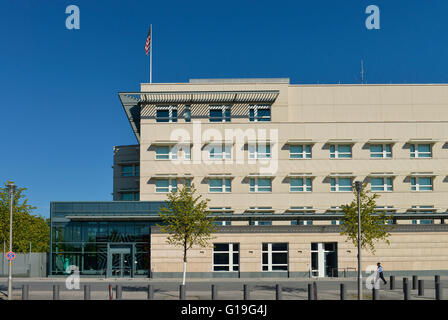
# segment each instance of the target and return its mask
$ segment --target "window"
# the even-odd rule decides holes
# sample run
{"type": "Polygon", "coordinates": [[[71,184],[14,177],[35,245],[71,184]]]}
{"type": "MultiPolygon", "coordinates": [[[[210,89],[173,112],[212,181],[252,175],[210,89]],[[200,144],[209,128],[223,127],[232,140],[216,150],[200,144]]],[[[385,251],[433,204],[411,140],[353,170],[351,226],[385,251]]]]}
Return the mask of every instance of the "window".
{"type": "Polygon", "coordinates": [[[370,179],[371,185],[371,191],[392,191],[392,178],[388,177],[376,177],[370,179]]]}
{"type": "Polygon", "coordinates": [[[209,179],[209,192],[231,192],[231,179],[209,179]]]}
{"type": "Polygon", "coordinates": [[[331,178],[330,181],[331,187],[331,191],[334,192],[351,192],[352,190],[352,179],[350,178],[331,178]]]}
{"type": "Polygon", "coordinates": [[[431,146],[430,144],[411,144],[410,147],[410,152],[411,158],[430,158],[432,157],[431,146]]]}
{"type": "Polygon", "coordinates": [[[229,226],[231,225],[231,221],[214,221],[213,224],[217,226],[229,226]]]}
{"type": "Polygon", "coordinates": [[[250,192],[272,192],[272,182],[270,178],[251,178],[250,181],[250,192]]]}
{"type": "Polygon", "coordinates": [[[208,146],[209,150],[209,159],[216,160],[232,159],[231,158],[231,148],[233,148],[229,145],[212,145],[208,146]]]}
{"type": "MultiPolygon", "coordinates": [[[[425,213],[429,214],[434,213],[434,206],[412,206],[411,208],[416,210],[414,213],[424,214],[425,213]],[[428,210],[423,210],[426,209],[428,210]]],[[[435,220],[431,219],[426,219],[420,220],[420,219],[418,220],[412,220],[412,224],[433,224],[435,220]]]]}
{"type": "Polygon", "coordinates": [[[370,157],[373,158],[391,158],[392,156],[391,148],[391,144],[371,144],[370,147],[370,157]]]}
{"type": "Polygon", "coordinates": [[[177,106],[157,106],[156,113],[156,122],[177,122],[177,106]]]}
{"type": "Polygon", "coordinates": [[[191,152],[189,144],[184,146],[175,146],[171,147],[167,146],[157,146],[156,149],[156,160],[177,160],[178,158],[179,152],[180,154],[180,159],[189,160],[191,159],[191,152]]]}
{"type": "Polygon", "coordinates": [[[250,220],[249,223],[249,225],[262,226],[268,226],[272,225],[272,221],[266,220],[256,221],[250,220]]]}
{"type": "Polygon", "coordinates": [[[185,122],[191,122],[191,110],[190,105],[185,105],[184,116],[185,122]]]}
{"type": "Polygon", "coordinates": [[[229,122],[231,121],[231,117],[230,106],[210,106],[209,115],[209,121],[212,122],[229,122]]]}
{"type": "MultiPolygon", "coordinates": [[[[210,207],[210,211],[212,215],[218,216],[222,214],[228,214],[229,212],[233,212],[231,210],[231,207],[210,207]]],[[[231,221],[227,221],[215,220],[213,223],[214,225],[219,226],[229,226],[231,225],[231,221]]]]}
{"type": "Polygon", "coordinates": [[[129,165],[121,165],[121,175],[122,177],[139,176],[139,164],[133,164],[129,165]]]}
{"type": "Polygon", "coordinates": [[[214,243],[213,250],[213,271],[239,271],[239,243],[214,243]]]}
{"type": "Polygon", "coordinates": [[[433,189],[432,182],[432,178],[430,177],[411,177],[411,190],[414,191],[432,191],[433,189]]]}
{"type": "Polygon", "coordinates": [[[270,145],[263,144],[259,144],[255,145],[253,144],[248,145],[249,151],[249,159],[267,159],[271,158],[271,154],[270,145]]]}
{"type": "Polygon", "coordinates": [[[120,200],[123,201],[139,201],[139,192],[121,192],[120,195],[120,200]]]}
{"type": "Polygon", "coordinates": [[[249,109],[249,121],[253,122],[262,121],[271,121],[271,106],[269,105],[251,105],[249,109]]]}
{"type": "Polygon", "coordinates": [[[311,157],[311,145],[290,145],[289,147],[290,155],[290,159],[310,159],[311,157]]]}
{"type": "Polygon", "coordinates": [[[331,224],[334,225],[339,225],[343,224],[343,221],[341,220],[331,220],[331,224]]]}
{"type": "Polygon", "coordinates": [[[288,271],[288,243],[262,243],[262,271],[288,271]]]}
{"type": "Polygon", "coordinates": [[[336,144],[334,145],[330,145],[330,158],[351,158],[352,156],[352,149],[351,151],[352,146],[348,144],[336,144]]]}
{"type": "Polygon", "coordinates": [[[311,178],[290,178],[290,192],[311,192],[312,190],[312,183],[311,178]]]}
{"type": "Polygon", "coordinates": [[[311,220],[292,220],[291,223],[291,225],[311,225],[313,224],[311,220]]]}
{"type": "Polygon", "coordinates": [[[177,190],[177,179],[157,179],[156,182],[156,192],[159,193],[167,193],[172,191],[176,192],[177,190]]]}

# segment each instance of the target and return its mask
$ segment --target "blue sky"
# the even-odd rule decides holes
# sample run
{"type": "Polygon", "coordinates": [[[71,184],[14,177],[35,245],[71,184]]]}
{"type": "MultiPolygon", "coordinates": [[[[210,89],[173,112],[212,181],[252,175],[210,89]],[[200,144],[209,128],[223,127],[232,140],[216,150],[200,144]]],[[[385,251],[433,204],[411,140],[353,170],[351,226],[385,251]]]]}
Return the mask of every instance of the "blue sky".
{"type": "Polygon", "coordinates": [[[148,82],[148,59],[143,50],[149,24],[153,23],[153,82],[186,82],[190,78],[275,77],[289,77],[292,83],[360,83],[360,60],[364,59],[366,83],[446,83],[448,74],[448,46],[446,18],[448,4],[447,0],[417,1],[412,0],[276,1],[194,1],[80,1],[45,0],[13,1],[0,0],[0,75],[2,147],[0,153],[0,181],[13,180],[17,185],[26,187],[30,203],[38,207],[35,213],[48,217],[50,201],[107,201],[112,199],[112,177],[113,145],[136,144],[135,139],[116,92],[138,90],[140,82],[148,82]],[[73,4],[80,8],[80,30],[69,30],[65,28],[66,7],[73,4]],[[380,8],[380,30],[366,30],[366,7],[372,4],[380,8]]]}

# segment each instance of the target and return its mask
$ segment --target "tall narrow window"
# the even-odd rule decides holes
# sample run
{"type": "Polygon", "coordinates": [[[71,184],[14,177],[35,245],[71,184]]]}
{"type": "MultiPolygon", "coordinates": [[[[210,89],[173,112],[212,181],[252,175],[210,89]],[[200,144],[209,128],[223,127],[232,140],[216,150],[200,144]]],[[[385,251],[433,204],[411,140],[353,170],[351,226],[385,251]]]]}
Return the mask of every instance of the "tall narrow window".
{"type": "Polygon", "coordinates": [[[191,109],[190,105],[185,105],[184,114],[184,116],[185,122],[191,122],[191,109]]]}

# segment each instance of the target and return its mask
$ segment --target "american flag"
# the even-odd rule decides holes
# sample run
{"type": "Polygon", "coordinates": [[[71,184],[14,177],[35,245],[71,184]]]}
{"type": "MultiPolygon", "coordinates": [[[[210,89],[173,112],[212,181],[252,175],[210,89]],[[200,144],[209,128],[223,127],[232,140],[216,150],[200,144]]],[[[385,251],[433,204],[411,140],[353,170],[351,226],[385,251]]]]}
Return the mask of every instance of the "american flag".
{"type": "Polygon", "coordinates": [[[151,36],[151,28],[150,28],[146,39],[145,48],[146,55],[150,54],[149,53],[150,48],[151,36]]]}

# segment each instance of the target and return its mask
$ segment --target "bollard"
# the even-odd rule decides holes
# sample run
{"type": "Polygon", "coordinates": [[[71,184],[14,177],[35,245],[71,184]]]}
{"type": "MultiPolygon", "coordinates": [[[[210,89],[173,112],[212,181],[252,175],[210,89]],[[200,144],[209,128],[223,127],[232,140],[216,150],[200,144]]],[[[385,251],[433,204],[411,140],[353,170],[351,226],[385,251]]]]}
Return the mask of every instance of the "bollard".
{"type": "Polygon", "coordinates": [[[315,282],[313,282],[313,300],[317,300],[317,283],[315,282]]]}
{"type": "Polygon", "coordinates": [[[113,285],[109,284],[109,300],[113,300],[113,291],[112,286],[113,285]]]}
{"type": "Polygon", "coordinates": [[[149,300],[153,300],[154,298],[154,292],[153,287],[152,285],[148,285],[147,290],[147,299],[149,300]]]}
{"type": "Polygon", "coordinates": [[[424,296],[424,280],[418,280],[418,296],[424,296]]]}
{"type": "Polygon", "coordinates": [[[313,288],[312,284],[308,284],[308,300],[313,300],[313,288]]]}
{"type": "Polygon", "coordinates": [[[215,284],[212,284],[211,287],[211,300],[217,300],[217,288],[215,284]]]}
{"type": "Polygon", "coordinates": [[[180,285],[179,290],[179,299],[181,300],[185,300],[185,285],[180,285]]]}
{"type": "Polygon", "coordinates": [[[89,300],[91,299],[90,292],[90,285],[84,285],[84,300],[89,300]]]}
{"type": "Polygon", "coordinates": [[[410,289],[408,282],[407,283],[407,278],[405,278],[402,280],[406,279],[406,281],[403,281],[403,288],[404,300],[409,300],[410,298],[410,294],[409,294],[410,292],[409,287],[410,289]]]}
{"type": "Polygon", "coordinates": [[[243,287],[243,293],[244,291],[243,299],[246,300],[250,300],[250,289],[248,285],[246,284],[244,284],[243,287]]]}
{"type": "Polygon", "coordinates": [[[443,289],[440,282],[436,282],[435,287],[435,299],[438,300],[442,300],[443,298],[443,289]]]}
{"type": "Polygon", "coordinates": [[[29,285],[23,285],[22,288],[22,300],[29,300],[29,285]]]}
{"type": "Polygon", "coordinates": [[[378,290],[373,287],[372,290],[372,300],[378,300],[378,290]]]}
{"type": "Polygon", "coordinates": [[[340,286],[340,300],[345,300],[346,298],[346,291],[345,284],[341,283],[340,286]]]}
{"type": "Polygon", "coordinates": [[[116,300],[118,300],[122,299],[122,288],[120,284],[117,284],[116,287],[116,300]]]}
{"type": "Polygon", "coordinates": [[[276,300],[282,300],[282,288],[280,284],[276,284],[276,300]]]}
{"type": "Polygon", "coordinates": [[[412,277],[412,290],[416,290],[418,286],[418,276],[414,275],[412,277]]]}
{"type": "Polygon", "coordinates": [[[53,285],[53,300],[59,300],[59,285],[53,285]]]}
{"type": "Polygon", "coordinates": [[[439,275],[435,275],[435,283],[441,282],[440,281],[440,276],[439,275]]]}
{"type": "Polygon", "coordinates": [[[391,275],[390,278],[390,283],[389,281],[390,285],[390,290],[395,290],[395,276],[391,275]]]}

